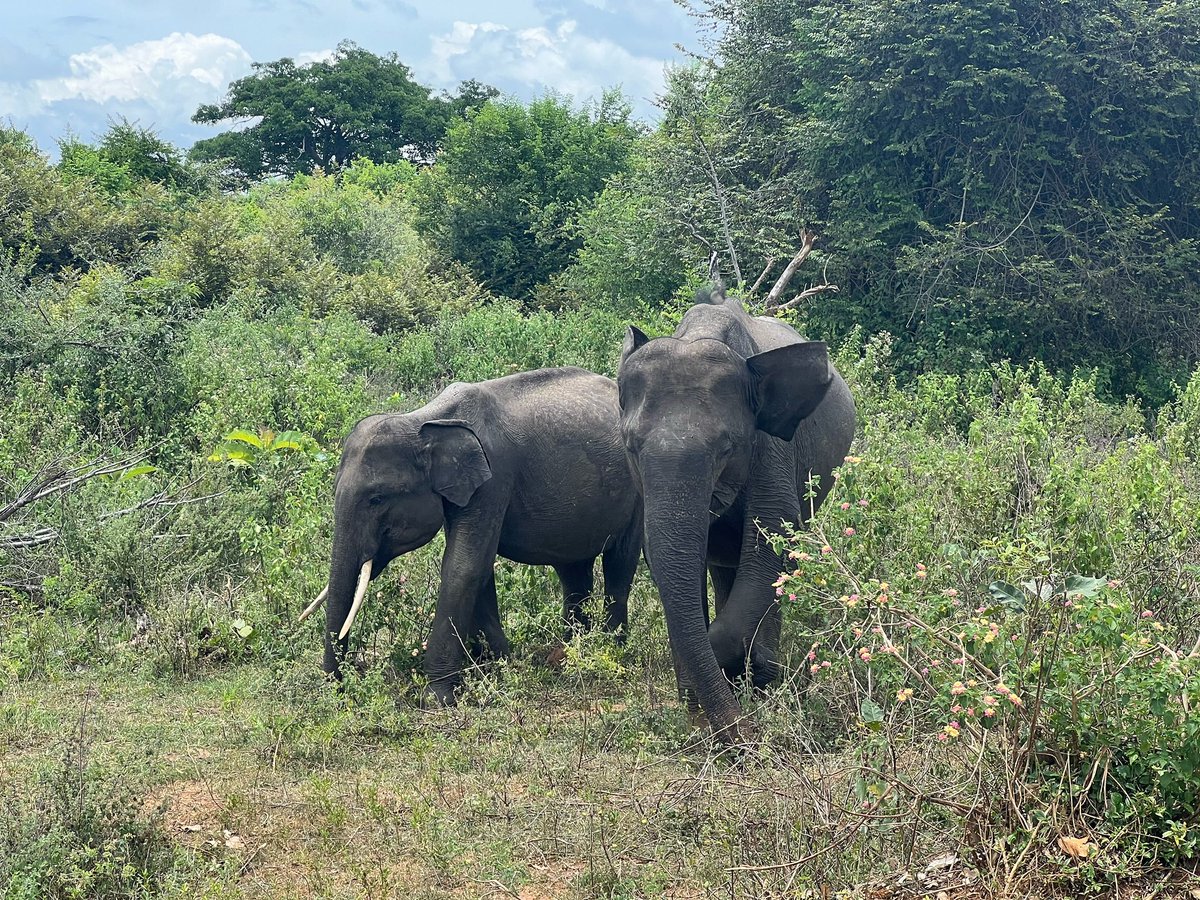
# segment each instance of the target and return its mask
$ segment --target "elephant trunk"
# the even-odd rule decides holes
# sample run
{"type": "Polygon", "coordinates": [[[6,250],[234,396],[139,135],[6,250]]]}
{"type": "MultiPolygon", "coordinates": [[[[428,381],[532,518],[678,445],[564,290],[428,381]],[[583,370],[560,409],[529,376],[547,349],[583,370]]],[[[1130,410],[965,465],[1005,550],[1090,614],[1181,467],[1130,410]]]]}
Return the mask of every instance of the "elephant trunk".
{"type": "Polygon", "coordinates": [[[327,592],[323,668],[326,673],[340,678],[342,661],[348,645],[348,639],[346,625],[352,609],[356,612],[362,601],[371,573],[370,569],[371,557],[367,556],[364,564],[360,548],[344,534],[339,521],[336,525],[327,592]]]}
{"type": "Polygon", "coordinates": [[[644,470],[646,555],[663,604],[669,639],[675,659],[681,689],[692,694],[706,714],[715,733],[726,740],[735,740],[741,710],[716,659],[707,633],[703,588],[707,550],[711,491],[706,489],[703,477],[689,482],[684,475],[706,471],[701,460],[701,466],[676,464],[669,466],[675,477],[665,481],[644,470]]]}

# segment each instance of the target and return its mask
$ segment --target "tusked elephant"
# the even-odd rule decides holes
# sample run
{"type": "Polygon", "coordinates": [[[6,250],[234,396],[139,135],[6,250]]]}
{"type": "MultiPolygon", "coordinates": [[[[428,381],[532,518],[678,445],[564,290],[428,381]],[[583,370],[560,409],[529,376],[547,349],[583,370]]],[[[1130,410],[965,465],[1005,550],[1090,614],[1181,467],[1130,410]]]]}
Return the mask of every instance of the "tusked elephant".
{"type": "Polygon", "coordinates": [[[673,336],[651,340],[635,327],[628,328],[618,374],[621,433],[644,500],[644,551],[662,601],[681,694],[702,708],[718,738],[736,741],[741,710],[731,688],[731,679],[748,672],[755,686],[765,686],[777,676],[782,615],[773,587],[784,562],[769,546],[759,528],[778,531],[781,521],[799,525],[809,520],[832,486],[832,473],[848,452],[855,430],[855,405],[846,384],[830,363],[825,343],[809,342],[777,318],[752,317],[720,288],[688,310],[673,336]],[[710,627],[705,566],[714,588],[715,614],[710,627]],[[813,496],[807,496],[810,476],[820,476],[813,496]]]}
{"type": "Polygon", "coordinates": [[[327,600],[324,670],[338,676],[352,623],[366,595],[368,583],[394,558],[427,544],[444,527],[445,545],[437,606],[423,661],[432,699],[449,705],[461,680],[466,647],[480,635],[493,656],[505,655],[509,648],[498,614],[494,568],[496,554],[520,563],[553,565],[562,584],[567,628],[588,626],[583,600],[592,593],[594,560],[601,555],[605,583],[607,628],[621,634],[627,626],[627,602],[641,547],[641,506],[618,430],[616,386],[614,380],[576,368],[550,368],[515,374],[475,384],[454,383],[426,405],[410,413],[373,415],[359,422],[346,439],[334,487],[334,537],[328,586],[300,617],[308,616],[327,600]]]}

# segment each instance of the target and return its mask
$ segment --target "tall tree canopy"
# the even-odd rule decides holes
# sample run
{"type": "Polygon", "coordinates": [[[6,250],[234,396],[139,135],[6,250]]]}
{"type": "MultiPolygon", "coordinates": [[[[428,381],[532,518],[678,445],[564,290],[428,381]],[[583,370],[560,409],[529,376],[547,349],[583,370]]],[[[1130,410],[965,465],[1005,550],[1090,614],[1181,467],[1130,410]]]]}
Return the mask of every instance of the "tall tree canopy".
{"type": "Polygon", "coordinates": [[[725,29],[706,65],[678,74],[664,105],[677,152],[664,157],[662,182],[697,200],[705,214],[692,216],[702,242],[720,250],[730,271],[730,235],[745,279],[749,281],[769,257],[793,251],[805,227],[820,233],[829,278],[842,289],[813,301],[805,315],[822,333],[835,335],[856,324],[897,333],[907,362],[918,369],[970,364],[971,358],[1040,357],[1058,366],[1098,366],[1111,374],[1114,388],[1153,394],[1200,357],[1199,149],[1200,142],[1200,3],[1157,0],[900,0],[884,4],[875,0],[713,0],[708,13],[725,29]]]}
{"type": "Polygon", "coordinates": [[[499,294],[522,298],[565,268],[580,245],[574,226],[610,176],[625,169],[637,134],[627,102],[617,93],[608,93],[594,108],[574,110],[569,101],[551,95],[527,105],[515,100],[491,101],[466,119],[451,125],[436,164],[421,177],[416,194],[419,226],[445,254],[465,264],[482,283],[499,294]]]}
{"type": "Polygon", "coordinates": [[[254,73],[231,84],[224,102],[200,106],[192,120],[209,124],[238,120],[255,124],[196,142],[190,153],[195,160],[225,160],[238,172],[249,179],[337,169],[360,157],[380,162],[431,158],[452,119],[496,95],[496,90],[476,81],[465,82],[456,96],[432,96],[430,90],[413,80],[409,69],[392,54],[380,57],[347,41],[339,44],[331,60],[299,65],[289,58],[254,65],[254,73]]]}

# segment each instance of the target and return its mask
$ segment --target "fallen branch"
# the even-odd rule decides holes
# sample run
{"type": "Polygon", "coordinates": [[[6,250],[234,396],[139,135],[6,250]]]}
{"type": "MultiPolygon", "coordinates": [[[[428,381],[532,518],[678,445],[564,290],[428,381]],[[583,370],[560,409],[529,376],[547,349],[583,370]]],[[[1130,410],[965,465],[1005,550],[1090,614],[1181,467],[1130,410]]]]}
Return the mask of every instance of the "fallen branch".
{"type": "Polygon", "coordinates": [[[91,462],[71,469],[64,469],[50,466],[43,468],[17,496],[0,510],[0,523],[9,520],[15,513],[32,504],[51,496],[69,491],[94,478],[123,472],[144,459],[146,454],[142,453],[121,460],[104,463],[91,462]]]}

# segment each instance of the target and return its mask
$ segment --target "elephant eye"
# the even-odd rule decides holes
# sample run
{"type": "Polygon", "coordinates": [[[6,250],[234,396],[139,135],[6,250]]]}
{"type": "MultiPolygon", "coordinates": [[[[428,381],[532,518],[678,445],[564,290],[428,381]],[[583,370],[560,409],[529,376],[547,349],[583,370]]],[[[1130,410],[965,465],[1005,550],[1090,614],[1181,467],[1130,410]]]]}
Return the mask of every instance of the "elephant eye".
{"type": "Polygon", "coordinates": [[[375,507],[382,505],[385,501],[385,498],[383,496],[375,495],[370,498],[368,502],[370,506],[375,507]]]}

